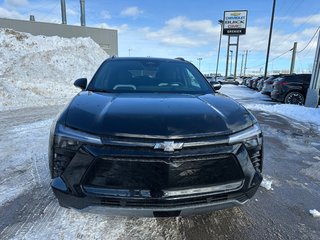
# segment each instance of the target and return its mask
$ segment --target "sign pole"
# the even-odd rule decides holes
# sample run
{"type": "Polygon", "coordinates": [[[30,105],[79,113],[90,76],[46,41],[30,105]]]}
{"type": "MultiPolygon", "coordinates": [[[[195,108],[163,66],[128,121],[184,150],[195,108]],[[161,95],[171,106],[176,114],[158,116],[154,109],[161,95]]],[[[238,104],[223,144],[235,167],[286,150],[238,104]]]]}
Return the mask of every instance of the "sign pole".
{"type": "Polygon", "coordinates": [[[230,41],[230,36],[228,36],[228,41],[227,50],[226,65],[225,77],[225,81],[227,81],[228,75],[228,71],[229,59],[229,55],[230,41]]]}
{"type": "Polygon", "coordinates": [[[239,39],[239,35],[236,36],[237,40],[235,47],[236,45],[236,55],[235,60],[234,75],[234,81],[236,81],[237,74],[237,70],[238,56],[239,39]]]}

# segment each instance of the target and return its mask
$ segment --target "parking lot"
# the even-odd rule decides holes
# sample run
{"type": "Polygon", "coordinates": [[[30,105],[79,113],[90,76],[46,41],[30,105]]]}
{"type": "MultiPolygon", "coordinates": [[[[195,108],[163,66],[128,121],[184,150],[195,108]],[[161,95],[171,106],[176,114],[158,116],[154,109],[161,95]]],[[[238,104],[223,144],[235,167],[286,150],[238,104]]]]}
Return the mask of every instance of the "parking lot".
{"type": "MultiPolygon", "coordinates": [[[[285,239],[319,239],[320,231],[320,218],[314,218],[308,211],[312,209],[320,209],[320,153],[319,132],[316,125],[298,122],[280,115],[262,111],[253,111],[261,124],[265,138],[265,145],[264,154],[265,158],[263,175],[265,179],[272,182],[270,191],[261,187],[253,198],[243,206],[210,213],[203,215],[165,219],[161,218],[131,218],[115,216],[96,215],[63,208],[59,206],[49,187],[50,180],[47,162],[47,142],[50,125],[55,115],[64,106],[26,108],[21,110],[5,111],[0,112],[0,157],[7,160],[1,164],[0,182],[0,235],[2,239],[152,239],[285,239]],[[22,144],[29,146],[21,149],[22,144]]],[[[255,102],[270,104],[270,102],[251,90],[240,86],[223,86],[220,92],[230,95],[244,104],[255,102]]]]}

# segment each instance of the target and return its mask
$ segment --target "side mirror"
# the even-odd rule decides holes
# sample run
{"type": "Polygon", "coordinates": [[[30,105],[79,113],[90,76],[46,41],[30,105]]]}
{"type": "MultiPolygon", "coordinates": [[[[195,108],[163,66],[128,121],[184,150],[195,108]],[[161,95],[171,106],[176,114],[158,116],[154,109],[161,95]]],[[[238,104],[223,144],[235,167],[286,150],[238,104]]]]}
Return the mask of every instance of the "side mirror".
{"type": "Polygon", "coordinates": [[[216,89],[216,91],[220,89],[221,88],[221,84],[219,82],[215,81],[210,81],[210,83],[213,87],[215,91],[216,89]]]}
{"type": "Polygon", "coordinates": [[[85,78],[79,78],[81,79],[77,79],[74,83],[74,87],[75,86],[83,90],[86,88],[87,84],[87,79],[85,78]]]}

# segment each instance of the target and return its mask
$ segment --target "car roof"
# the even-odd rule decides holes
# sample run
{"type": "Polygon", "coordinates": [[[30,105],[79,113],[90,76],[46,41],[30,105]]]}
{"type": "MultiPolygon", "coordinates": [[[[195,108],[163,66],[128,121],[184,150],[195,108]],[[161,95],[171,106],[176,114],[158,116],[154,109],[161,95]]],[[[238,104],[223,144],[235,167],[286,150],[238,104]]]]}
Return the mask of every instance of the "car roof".
{"type": "Polygon", "coordinates": [[[154,61],[171,62],[189,62],[185,60],[184,59],[179,57],[174,59],[166,58],[148,57],[113,57],[106,59],[109,61],[120,61],[137,60],[147,60],[154,61]]]}

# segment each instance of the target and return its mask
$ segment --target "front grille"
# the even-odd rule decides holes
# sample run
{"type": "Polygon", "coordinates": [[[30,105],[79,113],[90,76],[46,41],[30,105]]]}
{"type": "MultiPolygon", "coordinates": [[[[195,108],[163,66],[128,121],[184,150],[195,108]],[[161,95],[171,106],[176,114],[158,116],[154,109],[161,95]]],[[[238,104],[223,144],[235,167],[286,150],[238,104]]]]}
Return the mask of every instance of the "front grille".
{"type": "Polygon", "coordinates": [[[173,141],[176,143],[183,143],[183,148],[195,148],[209,146],[215,146],[224,145],[228,143],[228,138],[224,135],[220,135],[218,134],[214,136],[205,136],[207,135],[199,136],[190,136],[189,138],[176,136],[178,137],[173,139],[169,138],[164,138],[160,136],[156,138],[148,136],[149,137],[136,137],[138,136],[130,137],[113,136],[111,137],[101,137],[102,143],[106,146],[112,146],[130,148],[138,148],[153,149],[157,143],[161,143],[167,141],[173,141]]]}
{"type": "Polygon", "coordinates": [[[241,168],[236,158],[232,155],[206,155],[208,156],[184,157],[162,157],[154,158],[150,157],[132,158],[127,157],[105,158],[98,158],[88,172],[83,185],[92,187],[101,188],[139,190],[149,190],[152,196],[161,196],[162,191],[167,190],[187,189],[208,186],[223,184],[243,180],[244,176],[241,168]]]}

